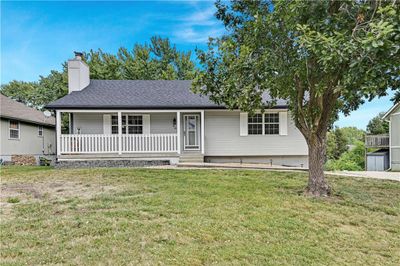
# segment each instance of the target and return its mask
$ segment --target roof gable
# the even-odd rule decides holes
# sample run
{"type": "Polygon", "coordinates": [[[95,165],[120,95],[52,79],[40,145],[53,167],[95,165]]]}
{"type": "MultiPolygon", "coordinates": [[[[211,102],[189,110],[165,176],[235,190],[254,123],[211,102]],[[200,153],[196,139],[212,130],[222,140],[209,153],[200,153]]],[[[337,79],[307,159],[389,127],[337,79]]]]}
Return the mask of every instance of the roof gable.
{"type": "Polygon", "coordinates": [[[383,119],[387,120],[389,117],[391,115],[395,113],[396,113],[400,112],[400,102],[399,102],[395,104],[385,113],[385,116],[384,114],[383,119]]]}

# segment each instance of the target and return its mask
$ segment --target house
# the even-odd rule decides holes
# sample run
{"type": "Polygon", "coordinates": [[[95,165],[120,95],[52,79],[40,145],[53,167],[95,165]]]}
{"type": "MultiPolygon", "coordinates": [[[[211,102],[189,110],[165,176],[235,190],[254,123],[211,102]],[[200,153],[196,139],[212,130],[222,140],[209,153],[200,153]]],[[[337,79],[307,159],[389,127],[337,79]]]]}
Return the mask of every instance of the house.
{"type": "Polygon", "coordinates": [[[47,117],[41,112],[0,94],[0,112],[1,126],[0,151],[0,155],[3,162],[7,162],[11,161],[17,164],[35,164],[38,162],[39,156],[55,154],[55,121],[54,117],[47,117]]]}
{"type": "MultiPolygon", "coordinates": [[[[308,148],[304,138],[289,115],[286,101],[278,100],[276,106],[263,113],[257,113],[251,116],[239,110],[228,110],[223,106],[213,103],[208,97],[196,94],[191,91],[191,81],[183,80],[89,80],[89,67],[81,60],[81,56],[78,52],[74,59],[68,60],[68,80],[69,94],[46,107],[56,111],[57,157],[60,162],[75,161],[95,161],[106,160],[110,163],[121,160],[156,161],[167,161],[173,164],[180,162],[260,162],[281,165],[308,167],[308,148]],[[69,114],[69,134],[61,134],[61,113],[69,114]]],[[[271,98],[266,93],[263,97],[266,103],[271,98]]]]}
{"type": "Polygon", "coordinates": [[[366,135],[365,142],[366,152],[368,149],[372,149],[372,151],[366,153],[366,171],[384,171],[389,170],[396,171],[400,171],[400,103],[397,103],[381,118],[389,122],[389,134],[373,135],[366,135]]]}
{"type": "Polygon", "coordinates": [[[390,169],[393,171],[400,171],[400,102],[398,102],[382,117],[389,122],[389,153],[390,169]]]}

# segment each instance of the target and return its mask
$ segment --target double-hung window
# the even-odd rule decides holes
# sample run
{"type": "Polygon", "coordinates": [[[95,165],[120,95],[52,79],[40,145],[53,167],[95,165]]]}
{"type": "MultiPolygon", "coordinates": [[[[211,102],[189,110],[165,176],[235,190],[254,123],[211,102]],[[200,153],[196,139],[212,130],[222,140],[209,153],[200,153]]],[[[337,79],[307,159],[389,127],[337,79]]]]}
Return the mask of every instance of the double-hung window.
{"type": "Polygon", "coordinates": [[[143,132],[143,117],[139,115],[131,115],[133,116],[128,116],[128,124],[127,126],[128,130],[128,134],[142,134],[143,132]]]}
{"type": "Polygon", "coordinates": [[[254,114],[253,116],[249,116],[248,119],[248,134],[251,135],[262,135],[263,133],[263,119],[262,114],[254,114]]]}
{"type": "Polygon", "coordinates": [[[20,137],[20,126],[19,122],[14,120],[10,120],[9,123],[9,138],[12,139],[19,139],[20,137]]]}
{"type": "Polygon", "coordinates": [[[278,135],[279,133],[279,113],[267,113],[265,114],[264,115],[264,129],[265,135],[278,135]]]}
{"type": "Polygon", "coordinates": [[[43,126],[40,126],[39,124],[38,129],[38,135],[39,137],[43,137],[43,126]]]}
{"type": "MultiPolygon", "coordinates": [[[[123,115],[122,118],[122,134],[142,134],[143,132],[143,117],[140,115],[123,115]]],[[[112,134],[118,134],[118,116],[112,116],[111,119],[111,130],[112,134]]]]}
{"type": "Polygon", "coordinates": [[[248,135],[279,135],[279,113],[266,113],[264,114],[255,114],[251,116],[248,116],[248,135]]]}

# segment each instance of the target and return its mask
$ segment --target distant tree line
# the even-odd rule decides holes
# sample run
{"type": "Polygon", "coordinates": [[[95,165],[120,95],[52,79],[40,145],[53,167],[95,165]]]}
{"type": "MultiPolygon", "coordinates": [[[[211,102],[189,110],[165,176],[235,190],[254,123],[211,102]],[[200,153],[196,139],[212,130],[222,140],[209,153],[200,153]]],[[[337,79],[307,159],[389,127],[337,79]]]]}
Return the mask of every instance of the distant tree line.
{"type": "MultiPolygon", "coordinates": [[[[188,80],[194,78],[195,70],[195,65],[191,57],[191,52],[179,51],[176,46],[171,44],[169,39],[155,36],[151,38],[149,44],[135,44],[132,50],[122,47],[114,54],[103,52],[101,49],[84,52],[84,59],[90,68],[90,79],[141,80],[188,80]]],[[[46,76],[40,76],[38,81],[31,82],[19,81],[14,80],[1,86],[1,93],[27,105],[41,110],[47,104],[66,95],[68,91],[67,63],[63,62],[61,71],[53,70],[46,76]]]]}
{"type": "Polygon", "coordinates": [[[335,127],[328,132],[327,143],[327,147],[325,168],[328,170],[348,170],[359,171],[365,169],[365,153],[366,151],[364,141],[366,134],[376,135],[389,133],[389,123],[382,118],[385,113],[381,112],[369,121],[365,131],[359,129],[355,127],[342,127],[344,128],[335,127]]]}

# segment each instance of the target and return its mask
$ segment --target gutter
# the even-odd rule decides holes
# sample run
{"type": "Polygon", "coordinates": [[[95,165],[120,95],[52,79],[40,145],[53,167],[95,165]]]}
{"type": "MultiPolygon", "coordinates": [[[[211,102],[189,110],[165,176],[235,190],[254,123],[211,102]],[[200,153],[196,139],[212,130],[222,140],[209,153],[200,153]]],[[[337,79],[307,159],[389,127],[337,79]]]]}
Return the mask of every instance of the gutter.
{"type": "Polygon", "coordinates": [[[55,127],[55,124],[53,124],[41,122],[36,121],[27,119],[20,119],[22,118],[8,116],[0,115],[0,118],[15,120],[31,124],[37,125],[41,125],[51,127],[55,127]]]}

